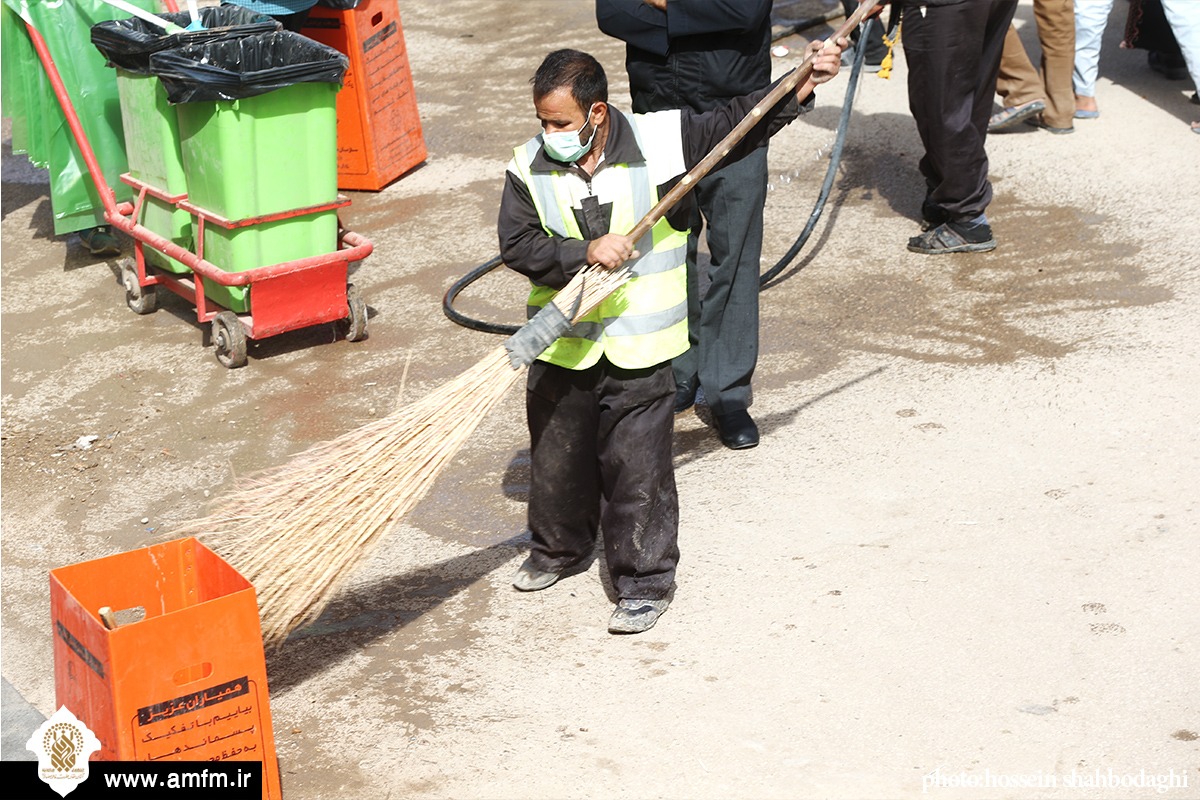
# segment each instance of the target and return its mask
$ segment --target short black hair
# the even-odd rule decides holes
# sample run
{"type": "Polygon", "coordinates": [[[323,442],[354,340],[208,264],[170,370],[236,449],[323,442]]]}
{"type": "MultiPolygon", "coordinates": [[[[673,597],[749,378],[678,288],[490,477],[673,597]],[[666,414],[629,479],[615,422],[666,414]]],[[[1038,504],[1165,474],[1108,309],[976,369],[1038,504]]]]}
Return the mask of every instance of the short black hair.
{"type": "Polygon", "coordinates": [[[601,65],[593,56],[577,50],[561,49],[547,55],[529,82],[533,85],[533,95],[535,102],[562,87],[568,87],[579,106],[586,111],[599,102],[607,102],[608,88],[606,75],[601,65]]]}

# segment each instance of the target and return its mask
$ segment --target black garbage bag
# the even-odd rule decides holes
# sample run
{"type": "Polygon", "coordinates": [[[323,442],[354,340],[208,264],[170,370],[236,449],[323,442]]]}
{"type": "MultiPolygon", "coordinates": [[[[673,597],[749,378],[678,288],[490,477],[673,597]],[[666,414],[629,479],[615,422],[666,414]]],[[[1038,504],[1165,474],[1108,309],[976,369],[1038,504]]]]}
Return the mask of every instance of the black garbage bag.
{"type": "MultiPolygon", "coordinates": [[[[271,17],[236,5],[229,4],[199,8],[199,17],[204,30],[170,34],[153,24],[136,17],[98,23],[91,28],[91,41],[108,61],[109,65],[139,74],[149,74],[149,56],[155,52],[191,44],[199,44],[225,38],[253,35],[279,30],[281,24],[271,17]]],[[[159,14],[165,20],[186,29],[191,22],[190,14],[185,11],[159,14]]]]}
{"type": "Polygon", "coordinates": [[[171,103],[244,99],[303,82],[342,83],[349,59],[339,51],[293,32],[280,31],[247,37],[186,46],[153,54],[150,61],[150,72],[161,80],[171,103]]]}

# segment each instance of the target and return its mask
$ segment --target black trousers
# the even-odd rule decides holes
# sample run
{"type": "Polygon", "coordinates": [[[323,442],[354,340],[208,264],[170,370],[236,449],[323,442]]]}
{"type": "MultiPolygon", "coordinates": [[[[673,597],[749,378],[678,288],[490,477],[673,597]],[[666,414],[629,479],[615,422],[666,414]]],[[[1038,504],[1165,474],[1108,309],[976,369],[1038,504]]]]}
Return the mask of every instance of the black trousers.
{"type": "Polygon", "coordinates": [[[706,226],[705,235],[711,259],[706,290],[701,294],[701,276],[697,264],[700,224],[694,225],[689,235],[687,263],[688,290],[689,350],[674,360],[675,377],[679,383],[697,375],[706,401],[715,414],[747,409],[751,402],[751,382],[759,353],[759,285],[764,213],[768,174],[768,148],[762,147],[740,160],[709,174],[695,186],[695,197],[706,226]]]}
{"type": "Polygon", "coordinates": [[[590,556],[598,533],[603,530],[605,556],[612,585],[621,599],[662,599],[672,589],[678,557],[678,497],[672,461],[673,408],[675,385],[669,362],[643,370],[622,370],[604,359],[587,370],[570,370],[536,360],[529,370],[527,389],[527,416],[531,437],[531,475],[528,514],[533,564],[543,570],[561,570],[590,556]]]}
{"type": "Polygon", "coordinates": [[[1004,40],[1015,11],[1018,0],[967,0],[952,5],[924,5],[914,0],[904,0],[902,38],[908,69],[909,106],[926,152],[918,165],[926,183],[924,217],[930,220],[939,209],[950,221],[965,221],[983,214],[992,197],[985,143],[1004,40]]]}

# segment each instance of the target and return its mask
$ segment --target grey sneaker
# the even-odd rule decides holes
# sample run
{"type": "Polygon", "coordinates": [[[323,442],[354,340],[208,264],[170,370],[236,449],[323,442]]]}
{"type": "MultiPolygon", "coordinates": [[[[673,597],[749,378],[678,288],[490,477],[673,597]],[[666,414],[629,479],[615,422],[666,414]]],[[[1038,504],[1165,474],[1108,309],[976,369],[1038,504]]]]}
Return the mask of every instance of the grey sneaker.
{"type": "Polygon", "coordinates": [[[615,634],[630,633],[638,633],[648,630],[654,626],[660,616],[667,610],[670,600],[664,597],[663,599],[621,599],[615,608],[609,620],[608,631],[615,634]]]}
{"type": "Polygon", "coordinates": [[[533,563],[531,557],[527,557],[514,576],[513,585],[517,590],[525,592],[539,591],[548,588],[558,581],[562,573],[561,571],[544,571],[536,567],[533,563]]]}

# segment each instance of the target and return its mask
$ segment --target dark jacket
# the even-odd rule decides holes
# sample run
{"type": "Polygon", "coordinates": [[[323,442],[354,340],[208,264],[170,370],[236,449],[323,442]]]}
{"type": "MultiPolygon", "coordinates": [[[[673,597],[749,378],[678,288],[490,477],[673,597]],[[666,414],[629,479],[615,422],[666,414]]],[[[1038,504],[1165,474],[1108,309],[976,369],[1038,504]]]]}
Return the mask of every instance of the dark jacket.
{"type": "MultiPolygon", "coordinates": [[[[498,218],[500,253],[506,265],[540,284],[561,289],[586,263],[587,240],[566,239],[548,235],[543,228],[528,187],[510,168],[507,173],[498,218]]],[[[712,111],[700,114],[682,108],[680,121],[683,164],[688,171],[698,164],[746,115],[770,90],[766,88],[728,101],[712,111]]],[[[765,113],[762,118],[730,152],[724,163],[744,157],[793,120],[813,107],[814,99],[811,95],[802,106],[790,92],[786,97],[765,113]]],[[[609,104],[610,128],[599,170],[616,164],[644,161],[630,125],[620,111],[609,104]]],[[[533,171],[575,170],[586,180],[590,177],[578,167],[551,160],[540,150],[532,162],[533,171]]],[[[576,216],[582,231],[592,239],[609,232],[607,219],[593,226],[577,211],[576,216]]],[[[690,211],[686,203],[691,194],[667,217],[678,229],[687,228],[690,211]]],[[[678,181],[682,174],[658,188],[660,197],[666,194],[678,181]]]]}
{"type": "Polygon", "coordinates": [[[666,14],[638,0],[596,0],[596,20],[602,32],[627,42],[626,62],[634,113],[678,108],[689,108],[702,112],[711,110],[734,98],[762,88],[770,83],[771,0],[670,0],[666,14]]]}

